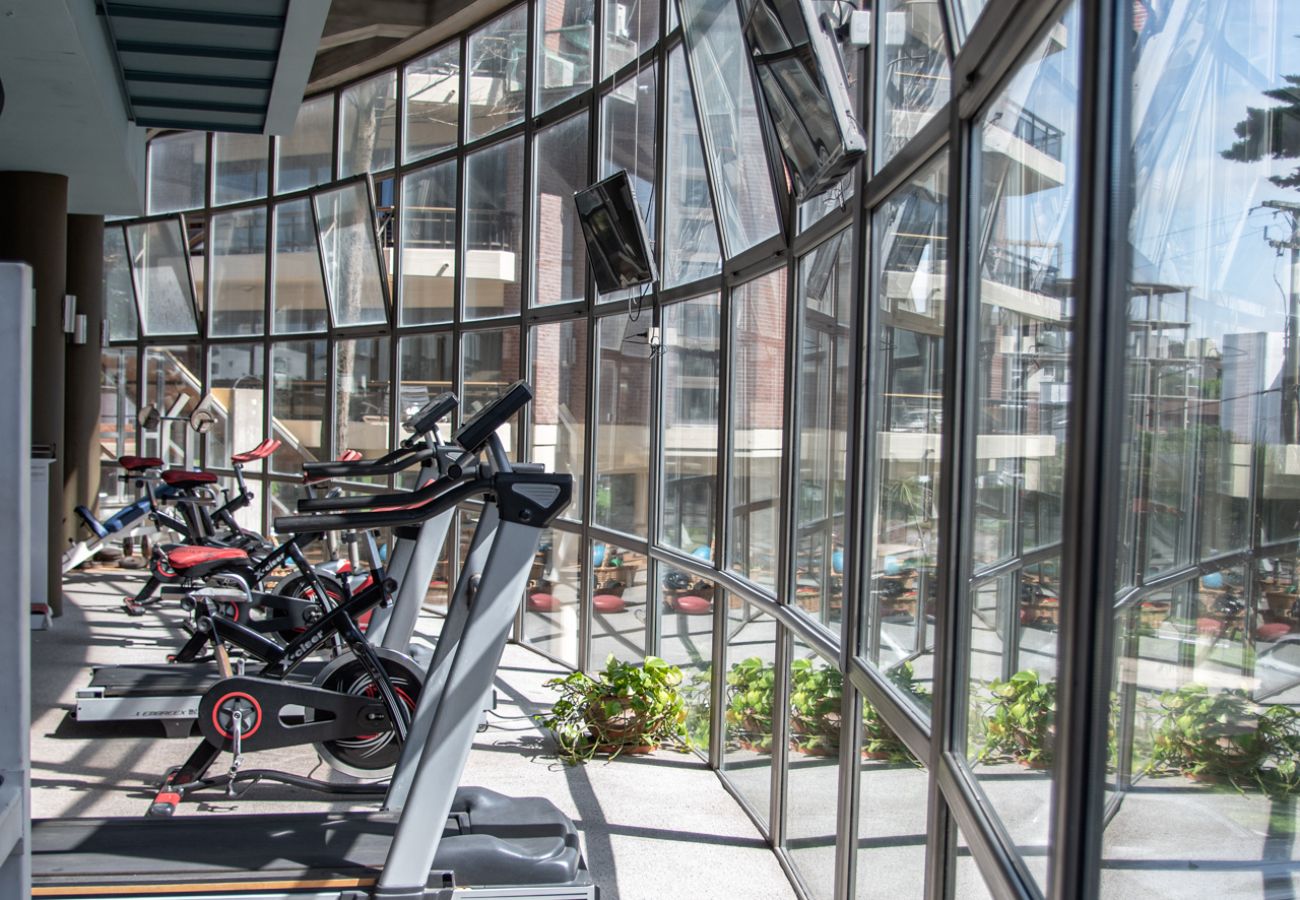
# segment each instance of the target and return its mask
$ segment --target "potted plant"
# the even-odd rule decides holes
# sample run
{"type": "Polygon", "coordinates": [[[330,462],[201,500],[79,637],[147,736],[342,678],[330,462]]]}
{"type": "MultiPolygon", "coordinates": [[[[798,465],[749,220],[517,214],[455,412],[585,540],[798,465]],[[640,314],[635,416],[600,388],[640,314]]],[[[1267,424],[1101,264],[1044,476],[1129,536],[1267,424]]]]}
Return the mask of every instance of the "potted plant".
{"type": "Polygon", "coordinates": [[[648,753],[667,743],[681,750],[689,746],[685,723],[687,715],[685,701],[679,689],[682,679],[682,670],[657,657],[647,657],[641,665],[620,661],[611,654],[604,669],[594,677],[580,671],[545,682],[560,693],[549,714],[536,717],[540,724],[554,734],[560,758],[571,764],[589,760],[599,753],[615,757],[623,753],[648,753]]]}
{"type": "Polygon", "coordinates": [[[1269,793],[1291,793],[1300,789],[1300,772],[1296,772],[1300,754],[1300,713],[1286,706],[1259,707],[1242,690],[1232,689],[1211,693],[1205,685],[1190,683],[1176,690],[1163,692],[1157,700],[1161,711],[1154,728],[1153,770],[1178,772],[1196,780],[1231,784],[1239,789],[1254,785],[1269,793]]]}
{"type": "Polygon", "coordinates": [[[829,756],[838,752],[841,732],[841,704],[843,693],[843,675],[836,667],[815,664],[812,659],[800,658],[791,663],[791,748],[808,755],[829,756]]]}
{"type": "Polygon", "coordinates": [[[1031,768],[1049,768],[1053,762],[1055,731],[1056,682],[1041,680],[1037,672],[1023,669],[1006,681],[995,680],[988,687],[991,700],[985,711],[986,742],[979,755],[980,761],[1011,758],[1031,768]]]}
{"type": "Polygon", "coordinates": [[[727,674],[728,698],[725,716],[729,738],[734,739],[740,747],[757,752],[770,753],[772,738],[773,693],[775,678],[775,668],[754,655],[732,665],[727,674]]]}

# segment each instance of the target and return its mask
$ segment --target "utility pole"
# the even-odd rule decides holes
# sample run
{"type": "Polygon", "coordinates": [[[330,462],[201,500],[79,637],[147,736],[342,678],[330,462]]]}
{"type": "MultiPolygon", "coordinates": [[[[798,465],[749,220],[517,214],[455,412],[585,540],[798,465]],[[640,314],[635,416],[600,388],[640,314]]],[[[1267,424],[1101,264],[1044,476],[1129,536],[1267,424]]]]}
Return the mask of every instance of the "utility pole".
{"type": "Polygon", "coordinates": [[[1290,445],[1300,442],[1300,203],[1270,199],[1260,205],[1274,210],[1285,216],[1292,229],[1288,240],[1268,240],[1269,245],[1278,251],[1279,256],[1283,250],[1290,250],[1290,287],[1287,302],[1286,329],[1284,341],[1284,361],[1281,386],[1283,443],[1290,445]]]}

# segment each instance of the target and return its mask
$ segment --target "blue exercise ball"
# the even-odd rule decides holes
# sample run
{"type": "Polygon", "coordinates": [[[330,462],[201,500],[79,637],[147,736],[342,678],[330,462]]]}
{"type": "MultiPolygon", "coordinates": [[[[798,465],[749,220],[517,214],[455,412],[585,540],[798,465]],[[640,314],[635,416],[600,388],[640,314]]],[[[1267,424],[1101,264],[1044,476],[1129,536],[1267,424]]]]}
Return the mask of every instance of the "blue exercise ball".
{"type": "Polygon", "coordinates": [[[700,545],[692,551],[691,556],[707,561],[711,561],[711,548],[707,545],[700,545]]]}
{"type": "Polygon", "coordinates": [[[842,550],[837,550],[832,553],[831,562],[833,573],[838,574],[842,574],[844,570],[844,554],[842,550]]]}
{"type": "Polygon", "coordinates": [[[884,563],[884,573],[891,576],[900,574],[902,567],[897,557],[890,556],[885,558],[884,563]]]}
{"type": "Polygon", "coordinates": [[[1223,577],[1221,573],[1216,572],[1205,575],[1202,579],[1202,583],[1204,587],[1212,589],[1221,589],[1223,586],[1223,577]]]}
{"type": "Polygon", "coordinates": [[[603,565],[605,557],[606,549],[604,544],[598,543],[593,545],[593,565],[599,567],[603,565]]]}

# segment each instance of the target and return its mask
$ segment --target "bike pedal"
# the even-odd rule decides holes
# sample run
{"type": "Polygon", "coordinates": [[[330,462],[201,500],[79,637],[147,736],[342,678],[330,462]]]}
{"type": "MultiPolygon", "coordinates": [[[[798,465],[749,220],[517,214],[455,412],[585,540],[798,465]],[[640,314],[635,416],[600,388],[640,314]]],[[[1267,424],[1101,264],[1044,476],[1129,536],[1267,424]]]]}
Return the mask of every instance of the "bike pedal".
{"type": "Polygon", "coordinates": [[[123,605],[126,612],[129,616],[140,617],[144,615],[146,611],[144,607],[130,600],[126,600],[123,605]]]}
{"type": "Polygon", "coordinates": [[[181,797],[179,793],[159,793],[151,804],[145,817],[159,818],[173,816],[180,801],[181,797]]]}

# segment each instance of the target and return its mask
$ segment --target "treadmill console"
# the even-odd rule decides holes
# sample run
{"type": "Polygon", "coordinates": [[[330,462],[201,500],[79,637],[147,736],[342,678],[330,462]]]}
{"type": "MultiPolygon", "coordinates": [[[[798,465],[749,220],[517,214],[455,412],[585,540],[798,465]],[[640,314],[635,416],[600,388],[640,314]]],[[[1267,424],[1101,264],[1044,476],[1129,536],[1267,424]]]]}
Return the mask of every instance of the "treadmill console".
{"type": "Polygon", "coordinates": [[[445,392],[426,403],[415,413],[403,422],[403,427],[412,432],[415,437],[431,431],[436,423],[447,416],[457,408],[459,403],[457,395],[453,392],[445,392]]]}

